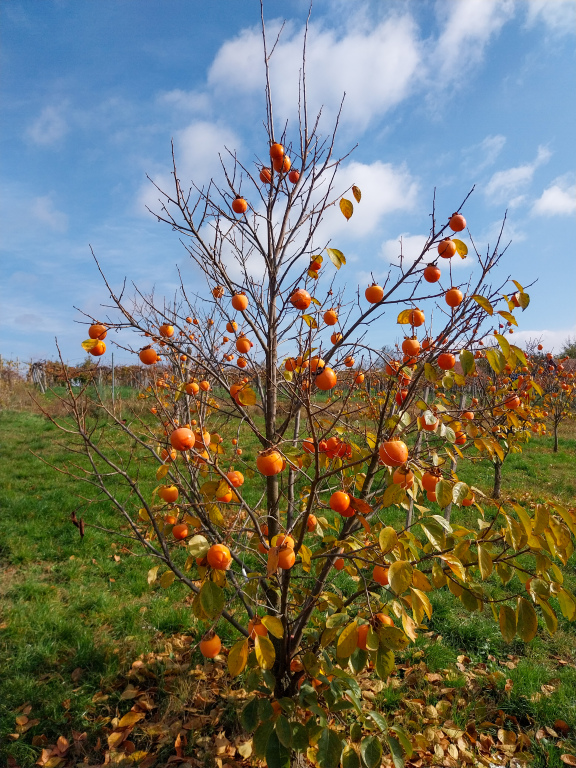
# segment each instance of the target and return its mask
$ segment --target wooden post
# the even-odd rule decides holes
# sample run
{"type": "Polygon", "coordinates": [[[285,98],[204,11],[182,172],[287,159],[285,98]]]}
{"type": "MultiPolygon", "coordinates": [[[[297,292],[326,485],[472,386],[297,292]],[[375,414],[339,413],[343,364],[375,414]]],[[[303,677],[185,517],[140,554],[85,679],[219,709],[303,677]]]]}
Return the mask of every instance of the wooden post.
{"type": "Polygon", "coordinates": [[[115,375],[114,358],[114,354],[112,351],[111,356],[111,389],[112,403],[114,407],[115,401],[115,375]]]}

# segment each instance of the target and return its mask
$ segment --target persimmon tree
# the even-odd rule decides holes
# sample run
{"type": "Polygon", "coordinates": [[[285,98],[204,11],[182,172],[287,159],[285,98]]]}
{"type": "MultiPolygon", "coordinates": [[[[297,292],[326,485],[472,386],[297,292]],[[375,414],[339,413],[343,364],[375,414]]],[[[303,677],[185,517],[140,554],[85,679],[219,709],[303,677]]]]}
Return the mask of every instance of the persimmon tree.
{"type": "Polygon", "coordinates": [[[574,408],[576,393],[574,386],[574,370],[566,370],[567,356],[556,360],[552,352],[545,353],[541,350],[542,344],[531,357],[531,372],[534,380],[538,395],[535,400],[535,405],[539,406],[540,410],[539,415],[543,422],[550,421],[552,426],[553,441],[553,451],[558,453],[558,431],[562,422],[569,418],[574,417],[574,408]]]}
{"type": "MultiPolygon", "coordinates": [[[[468,612],[490,610],[507,641],[533,639],[541,617],[550,633],[556,630],[559,614],[572,621],[576,616],[576,599],[562,583],[561,569],[573,551],[576,513],[553,504],[530,511],[518,505],[485,505],[481,493],[458,480],[453,464],[483,433],[449,391],[476,376],[476,354],[496,315],[517,322],[496,277],[504,250],[500,240],[483,254],[476,249],[462,213],[442,215],[433,206],[426,243],[415,260],[400,259],[381,281],[353,290],[337,277],[347,268],[345,255],[319,229],[331,207],[349,219],[362,201],[361,189],[339,190],[337,173],[344,158],[335,156],[335,132],[324,138],[308,113],[303,75],[295,127],[275,125],[265,35],[266,119],[257,161],[222,150],[223,182],[200,187],[181,181],[173,153],[173,189],[161,190],[155,216],[178,233],[197,270],[194,285],[181,284],[179,298],[170,306],[136,290],[130,301],[105,280],[112,301],[101,324],[93,320],[85,346],[95,357],[105,353],[105,334],[115,328],[116,344],[138,356],[155,380],[141,395],[147,409],[119,414],[104,401],[96,402],[103,419],[93,417],[94,406],[69,383],[64,403],[71,418],[59,422],[84,458],[58,468],[89,483],[95,491],[80,526],[98,525],[97,504],[105,501],[118,509],[118,532],[155,560],[147,578],[167,589],[175,580],[189,587],[200,653],[209,658],[225,653],[229,670],[252,695],[240,718],[253,737],[253,753],[271,766],[289,766],[302,755],[321,768],[380,765],[384,749],[398,766],[415,748],[410,732],[389,721],[361,696],[358,677],[363,670],[386,681],[395,668],[395,654],[416,640],[433,615],[431,593],[448,589],[468,612]],[[396,323],[403,336],[401,358],[384,353],[377,341],[382,323],[396,323]],[[471,249],[476,263],[472,275],[452,268],[471,249]],[[475,503],[479,519],[456,522],[461,507],[475,503]],[[126,436],[129,452],[118,450],[118,431],[126,436]],[[232,639],[222,647],[222,625],[232,639]]],[[[502,347],[485,354],[492,368],[524,366],[522,354],[502,347]]],[[[499,383],[487,408],[504,407],[516,384],[499,383]]]]}

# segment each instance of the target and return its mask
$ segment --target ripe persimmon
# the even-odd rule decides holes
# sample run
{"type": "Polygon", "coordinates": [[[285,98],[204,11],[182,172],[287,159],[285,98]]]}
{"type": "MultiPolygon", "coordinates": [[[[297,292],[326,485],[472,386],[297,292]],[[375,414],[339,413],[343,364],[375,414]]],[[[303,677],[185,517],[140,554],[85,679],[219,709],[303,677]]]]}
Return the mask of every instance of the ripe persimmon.
{"type": "Polygon", "coordinates": [[[461,304],[463,300],[463,296],[462,292],[458,289],[453,287],[446,292],[445,297],[446,302],[451,308],[455,308],[461,304]]]}
{"type": "Polygon", "coordinates": [[[214,544],[209,549],[206,555],[208,565],[213,568],[219,570],[224,570],[228,569],[232,561],[230,550],[224,544],[214,544]]]}
{"type": "Polygon", "coordinates": [[[436,264],[429,264],[424,270],[423,275],[425,280],[430,283],[435,283],[440,279],[441,275],[441,271],[436,264]]]}
{"type": "Polygon", "coordinates": [[[224,296],[225,291],[224,287],[220,286],[216,286],[212,289],[212,293],[215,299],[219,300],[220,299],[224,296]]]}
{"type": "Polygon", "coordinates": [[[308,532],[312,532],[316,529],[317,523],[317,519],[315,515],[313,514],[309,514],[307,521],[307,530],[308,532]]]}
{"type": "Polygon", "coordinates": [[[237,362],[237,364],[239,368],[243,368],[247,367],[248,363],[248,361],[243,357],[238,357],[237,362]]]}
{"type": "Polygon", "coordinates": [[[341,570],[345,567],[345,562],[343,558],[342,557],[338,557],[334,562],[334,566],[336,570],[340,571],[341,570]]]}
{"type": "Polygon", "coordinates": [[[366,651],[367,649],[366,642],[368,633],[370,628],[370,624],[363,624],[358,627],[357,644],[357,648],[366,651]]]}
{"type": "Polygon", "coordinates": [[[281,161],[284,156],[285,151],[283,145],[279,143],[273,143],[270,147],[270,157],[273,162],[281,161]]]}
{"type": "Polygon", "coordinates": [[[257,615],[248,622],[248,630],[250,639],[255,639],[256,635],[263,636],[268,636],[268,631],[265,626],[257,615]]]}
{"type": "Polygon", "coordinates": [[[289,174],[288,178],[291,183],[295,184],[299,181],[300,175],[299,171],[295,169],[293,169],[289,174]]]}
{"type": "Polygon", "coordinates": [[[262,452],[257,456],[256,465],[259,472],[265,476],[273,476],[280,473],[284,467],[284,459],[278,451],[271,449],[262,452]]]}
{"type": "Polygon", "coordinates": [[[331,496],[329,501],[329,505],[332,510],[341,514],[349,508],[350,504],[350,498],[349,494],[343,491],[335,491],[331,496]]]}
{"type": "Polygon", "coordinates": [[[186,393],[190,395],[194,395],[198,393],[200,388],[199,387],[198,383],[194,382],[189,382],[191,383],[186,384],[185,389],[186,393]]]}
{"type": "Polygon", "coordinates": [[[354,380],[354,383],[358,385],[363,383],[365,379],[365,375],[361,372],[357,374],[354,380]]]}
{"type": "MultiPolygon", "coordinates": [[[[244,292],[239,293],[234,295],[231,301],[233,308],[239,311],[245,311],[248,306],[248,299],[244,292]]],[[[236,327],[233,328],[234,332],[237,328],[237,324],[233,323],[236,327]]],[[[228,330],[228,324],[227,327],[228,330]]]]}
{"type": "Polygon", "coordinates": [[[172,533],[175,539],[180,540],[185,539],[188,535],[188,527],[185,523],[181,523],[174,526],[172,530],[172,533]]]}
{"type": "Polygon", "coordinates": [[[290,298],[290,302],[295,308],[300,310],[304,310],[308,308],[311,302],[311,296],[306,290],[302,289],[297,289],[290,298]]]}
{"type": "Polygon", "coordinates": [[[92,339],[105,340],[107,333],[107,327],[101,324],[96,323],[90,326],[88,332],[89,338],[92,339]]]}
{"type": "Polygon", "coordinates": [[[380,585],[385,586],[389,584],[388,573],[388,568],[380,565],[376,565],[373,570],[373,575],[372,573],[373,580],[380,584],[380,585]]]}
{"type": "Polygon", "coordinates": [[[405,489],[412,487],[414,483],[414,474],[406,467],[400,467],[394,471],[392,479],[393,483],[400,486],[405,489]]]}
{"type": "Polygon", "coordinates": [[[238,328],[238,324],[234,321],[231,321],[227,322],[226,327],[227,331],[231,333],[235,332],[238,328]]]}
{"type": "Polygon", "coordinates": [[[323,318],[326,325],[332,326],[336,324],[338,320],[338,315],[337,311],[333,309],[329,309],[324,313],[323,318]]]}
{"type": "Polygon", "coordinates": [[[343,336],[342,333],[336,332],[331,335],[331,343],[334,345],[338,343],[342,340],[343,336]]]}
{"type": "Polygon", "coordinates": [[[439,255],[443,258],[451,258],[455,255],[456,251],[456,245],[453,240],[449,238],[445,238],[439,242],[437,247],[439,255]]]}
{"type": "Polygon", "coordinates": [[[212,632],[210,632],[202,638],[199,644],[200,653],[206,658],[212,659],[219,654],[222,646],[221,641],[218,635],[212,632]]]}
{"type": "Polygon", "coordinates": [[[283,569],[288,570],[293,567],[295,563],[296,557],[293,549],[289,547],[282,547],[278,553],[278,566],[283,569]]]}
{"type": "MultiPolygon", "coordinates": [[[[244,482],[244,475],[240,472],[236,470],[230,470],[226,475],[227,479],[234,488],[237,488],[242,486],[244,482]]],[[[233,444],[237,443],[233,440],[233,444]]]]}
{"type": "Polygon", "coordinates": [[[426,491],[430,491],[434,492],[437,484],[441,480],[440,476],[429,471],[426,471],[422,477],[422,486],[426,491]]]}
{"type": "Polygon", "coordinates": [[[404,442],[399,440],[390,440],[382,443],[379,448],[379,457],[383,464],[392,467],[398,467],[406,463],[409,453],[408,448],[404,442]]]}
{"type": "Polygon", "coordinates": [[[410,311],[409,316],[409,323],[414,327],[419,327],[424,324],[425,320],[425,316],[423,311],[417,308],[410,311]]]}
{"type": "Polygon", "coordinates": [[[365,290],[365,296],[368,302],[372,304],[376,304],[381,301],[384,295],[384,291],[382,287],[374,283],[365,290]]]}
{"type": "Polygon", "coordinates": [[[351,356],[347,356],[344,360],[344,365],[349,368],[353,367],[355,363],[355,359],[351,356]]]}
{"type": "Polygon", "coordinates": [[[420,344],[415,336],[411,338],[405,338],[402,343],[401,347],[403,352],[407,355],[413,356],[417,356],[420,351],[420,344]]]}
{"type": "Polygon", "coordinates": [[[169,486],[161,486],[158,490],[158,494],[162,500],[168,503],[172,503],[176,501],[179,495],[179,491],[177,487],[173,485],[169,486]]]}
{"type": "Polygon", "coordinates": [[[173,431],[170,436],[170,440],[172,447],[179,451],[185,451],[194,447],[195,441],[194,433],[189,428],[182,427],[173,431]]]}
{"type": "Polygon", "coordinates": [[[106,345],[104,341],[98,340],[92,348],[87,351],[93,356],[100,356],[104,354],[106,350],[106,345]]]}
{"type": "Polygon", "coordinates": [[[161,337],[167,338],[172,337],[174,333],[174,328],[172,325],[166,324],[162,324],[164,325],[159,326],[159,332],[161,337]]]}
{"type": "Polygon", "coordinates": [[[455,232],[459,232],[464,230],[466,226],[466,221],[463,215],[459,213],[454,213],[450,219],[449,224],[450,228],[455,232]]]}
{"type": "Polygon", "coordinates": [[[247,354],[250,350],[253,345],[251,341],[245,336],[241,335],[236,341],[236,349],[242,354],[247,354]]]}
{"type": "Polygon", "coordinates": [[[233,200],[232,204],[232,208],[235,213],[241,215],[245,213],[248,208],[247,201],[238,194],[237,197],[233,200]]]}
{"type": "Polygon", "coordinates": [[[206,392],[210,391],[211,387],[210,383],[205,380],[203,380],[199,382],[199,386],[201,390],[206,392]]]}
{"type": "Polygon", "coordinates": [[[449,370],[453,369],[456,361],[455,356],[450,353],[443,353],[439,355],[437,362],[439,367],[443,370],[449,370]]]}
{"type": "Polygon", "coordinates": [[[291,166],[291,161],[288,156],[284,155],[282,159],[273,160],[273,166],[275,171],[279,173],[289,173],[291,166]]]}
{"type": "Polygon", "coordinates": [[[325,366],[321,373],[317,375],[315,382],[318,389],[323,391],[327,391],[331,389],[336,385],[337,381],[337,377],[335,373],[331,367],[325,366]]]}
{"type": "Polygon", "coordinates": [[[261,168],[260,172],[259,177],[262,182],[266,184],[270,184],[272,176],[270,168],[265,166],[261,168]]]}

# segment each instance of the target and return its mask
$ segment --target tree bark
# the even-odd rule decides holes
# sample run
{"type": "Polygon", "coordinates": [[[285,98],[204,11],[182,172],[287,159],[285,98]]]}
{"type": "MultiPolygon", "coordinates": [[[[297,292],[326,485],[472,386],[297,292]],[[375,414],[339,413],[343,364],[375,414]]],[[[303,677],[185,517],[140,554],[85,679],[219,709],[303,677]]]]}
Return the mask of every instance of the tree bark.
{"type": "Polygon", "coordinates": [[[492,499],[500,499],[501,495],[501,487],[502,467],[502,463],[498,458],[494,463],[494,483],[492,495],[492,499]]]}
{"type": "Polygon", "coordinates": [[[556,453],[558,452],[558,422],[554,420],[554,439],[553,452],[556,453]]]}

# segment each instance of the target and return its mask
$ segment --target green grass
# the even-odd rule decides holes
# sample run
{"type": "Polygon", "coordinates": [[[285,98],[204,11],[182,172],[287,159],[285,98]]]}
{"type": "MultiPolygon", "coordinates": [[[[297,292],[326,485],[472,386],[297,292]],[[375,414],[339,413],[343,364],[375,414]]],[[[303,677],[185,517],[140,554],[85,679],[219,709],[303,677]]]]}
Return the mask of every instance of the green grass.
{"type": "MultiPolygon", "coordinates": [[[[101,690],[112,691],[107,712],[124,714],[132,703],[120,700],[117,691],[132,660],[177,633],[199,634],[189,605],[187,588],[176,584],[168,591],[147,583],[147,571],[155,564],[152,559],[123,549],[122,539],[90,528],[83,540],[69,519],[72,512],[84,515],[83,487],[40,461],[32,452],[60,467],[69,457],[58,430],[43,416],[24,410],[0,412],[0,681],[0,762],[10,754],[22,768],[34,765],[41,748],[32,745],[33,736],[45,735],[49,743],[74,730],[88,733],[89,744],[93,746],[102,729],[92,697],[101,690]],[[14,741],[16,709],[29,702],[31,717],[41,721],[14,741]]],[[[551,639],[542,626],[535,641],[527,646],[519,641],[507,646],[488,612],[469,615],[448,591],[432,594],[434,611],[430,629],[442,637],[436,642],[421,641],[406,652],[405,661],[424,661],[430,671],[443,671],[454,665],[460,653],[469,656],[472,664],[485,663],[490,670],[504,671],[504,676],[485,694],[490,703],[517,718],[524,727],[550,726],[561,717],[576,731],[576,706],[575,629],[561,618],[558,633],[551,639]],[[560,683],[550,696],[542,695],[542,687],[557,679],[560,683]],[[498,664],[509,656],[517,658],[513,670],[498,664]],[[510,693],[504,692],[505,679],[513,680],[510,693]]],[[[519,498],[528,492],[535,501],[553,496],[566,503],[573,503],[576,440],[569,434],[562,436],[559,454],[552,454],[550,439],[532,441],[522,454],[511,456],[503,468],[503,490],[519,498]]],[[[489,492],[491,485],[491,467],[485,464],[472,468],[463,463],[458,476],[489,492]]],[[[115,513],[103,499],[89,513],[104,527],[117,527],[115,513]]],[[[535,766],[561,766],[556,747],[535,747],[535,766]]],[[[389,687],[379,698],[382,708],[393,713],[406,693],[389,687]]],[[[243,454],[234,463],[239,468],[254,461],[257,445],[253,439],[242,446],[243,454]]],[[[454,511],[459,523],[479,516],[476,509],[454,511]]],[[[452,717],[465,723],[472,711],[471,707],[453,711],[452,717]]],[[[573,589],[576,583],[572,563],[568,583],[573,589]]],[[[341,573],[337,583],[345,589],[347,576],[341,573]]],[[[169,706],[170,692],[162,690],[165,706],[169,706]]],[[[456,688],[464,682],[457,677],[449,683],[456,688]]],[[[156,483],[152,476],[144,479],[152,488],[156,483]]],[[[225,630],[221,633],[225,642],[231,635],[225,630]]],[[[119,440],[120,454],[127,449],[119,440]]]]}

